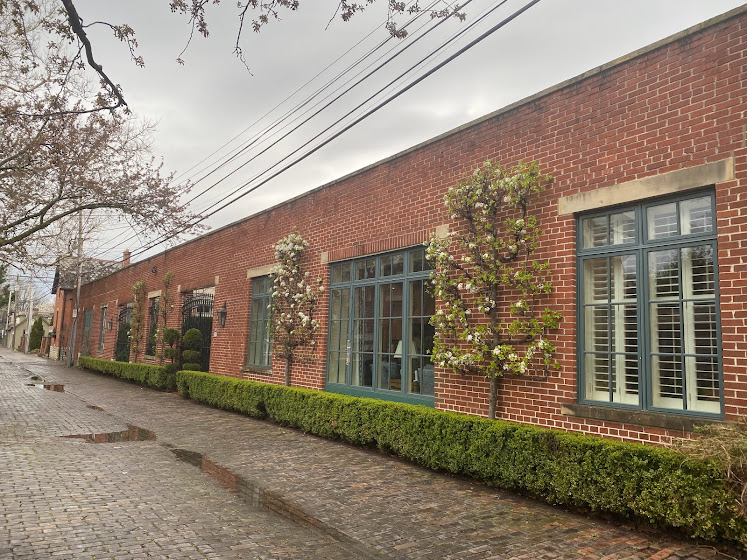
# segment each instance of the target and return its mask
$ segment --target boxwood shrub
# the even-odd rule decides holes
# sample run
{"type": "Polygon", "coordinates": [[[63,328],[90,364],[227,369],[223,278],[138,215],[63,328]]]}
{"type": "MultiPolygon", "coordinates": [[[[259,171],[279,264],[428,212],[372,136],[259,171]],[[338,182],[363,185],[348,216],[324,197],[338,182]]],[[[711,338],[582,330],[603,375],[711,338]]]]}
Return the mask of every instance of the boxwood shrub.
{"type": "Polygon", "coordinates": [[[81,356],[79,360],[80,367],[92,371],[120,378],[162,390],[174,390],[176,386],[176,373],[163,366],[113,361],[103,359],[81,356]]]}
{"type": "Polygon", "coordinates": [[[212,406],[274,421],[324,437],[377,448],[431,469],[472,477],[493,486],[528,493],[551,504],[561,504],[583,510],[610,514],[661,528],[676,528],[693,537],[729,541],[747,545],[747,520],[740,516],[734,494],[724,481],[717,466],[705,461],[688,459],[672,449],[618,441],[436,410],[424,407],[267,384],[193,371],[179,371],[177,375],[177,388],[182,395],[212,406]]]}

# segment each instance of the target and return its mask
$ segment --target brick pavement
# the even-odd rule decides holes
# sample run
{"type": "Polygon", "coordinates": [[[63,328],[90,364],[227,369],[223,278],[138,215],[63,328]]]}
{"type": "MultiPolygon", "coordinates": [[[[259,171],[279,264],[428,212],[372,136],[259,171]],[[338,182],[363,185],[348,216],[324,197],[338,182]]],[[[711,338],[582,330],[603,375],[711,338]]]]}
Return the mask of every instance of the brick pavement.
{"type": "Polygon", "coordinates": [[[9,473],[0,484],[0,557],[10,549],[12,558],[38,558],[39,551],[69,558],[314,558],[491,559],[684,559],[729,558],[707,546],[661,534],[645,533],[577,515],[524,498],[413,466],[391,457],[196,404],[175,394],[160,393],[37,358],[2,350],[0,356],[0,468],[9,473]],[[135,441],[97,445],[53,436],[126,431],[128,423],[155,432],[156,441],[135,441]],[[48,382],[64,384],[64,394],[26,386],[33,374],[48,382]],[[214,476],[201,475],[195,464],[214,476]]]}

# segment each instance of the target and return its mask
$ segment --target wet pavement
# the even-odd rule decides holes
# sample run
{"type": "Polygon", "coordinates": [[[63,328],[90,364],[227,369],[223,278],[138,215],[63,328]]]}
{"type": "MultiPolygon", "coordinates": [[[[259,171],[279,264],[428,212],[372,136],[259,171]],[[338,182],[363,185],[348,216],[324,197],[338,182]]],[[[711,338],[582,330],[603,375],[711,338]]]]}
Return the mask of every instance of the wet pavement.
{"type": "Polygon", "coordinates": [[[73,558],[150,558],[353,559],[357,558],[448,559],[628,559],[727,559],[712,547],[658,533],[645,533],[553,508],[539,502],[419,468],[387,456],[197,404],[175,394],[163,393],[7,350],[0,352],[0,559],[73,558]]]}

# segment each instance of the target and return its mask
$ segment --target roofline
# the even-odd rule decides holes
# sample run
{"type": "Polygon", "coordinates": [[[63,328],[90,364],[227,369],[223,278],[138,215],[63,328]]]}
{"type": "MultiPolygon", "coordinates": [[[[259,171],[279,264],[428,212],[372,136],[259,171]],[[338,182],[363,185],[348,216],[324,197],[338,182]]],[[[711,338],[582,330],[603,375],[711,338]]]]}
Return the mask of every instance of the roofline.
{"type": "Polygon", "coordinates": [[[195,238],[187,240],[143,260],[131,264],[126,268],[160,257],[173,250],[204,239],[298,200],[313,195],[317,192],[391,162],[458,133],[526,105],[620,65],[708,28],[747,12],[747,4],[738,7],[704,21],[589,70],[494,111],[399,152],[293,197],[282,201],[270,207],[248,215],[195,238]]]}

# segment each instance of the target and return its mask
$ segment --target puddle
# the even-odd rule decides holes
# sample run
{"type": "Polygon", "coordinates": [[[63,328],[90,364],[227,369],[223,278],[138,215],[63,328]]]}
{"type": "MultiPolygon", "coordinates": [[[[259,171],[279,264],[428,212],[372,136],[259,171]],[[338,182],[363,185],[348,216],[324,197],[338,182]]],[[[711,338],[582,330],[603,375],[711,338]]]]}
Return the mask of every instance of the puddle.
{"type": "Polygon", "coordinates": [[[92,434],[79,434],[62,436],[62,437],[76,439],[82,439],[89,443],[110,443],[134,441],[152,441],[156,440],[156,434],[152,431],[128,424],[128,429],[124,431],[92,434]]]}
{"type": "Polygon", "coordinates": [[[64,384],[45,384],[27,383],[26,385],[30,387],[36,387],[47,390],[55,392],[64,392],[64,384]]]}
{"type": "Polygon", "coordinates": [[[306,512],[298,505],[285,499],[281,494],[265,489],[248,479],[211,460],[207,455],[184,449],[167,447],[180,460],[196,467],[219,483],[223,487],[237,494],[248,505],[256,509],[263,509],[285,518],[293,522],[324,534],[338,543],[351,553],[351,557],[366,559],[382,558],[376,553],[371,551],[361,543],[306,512]]]}

